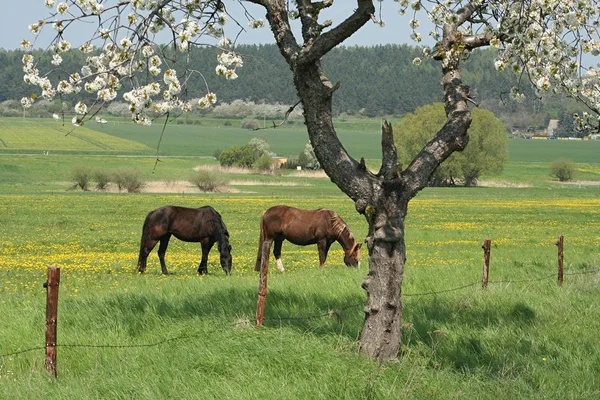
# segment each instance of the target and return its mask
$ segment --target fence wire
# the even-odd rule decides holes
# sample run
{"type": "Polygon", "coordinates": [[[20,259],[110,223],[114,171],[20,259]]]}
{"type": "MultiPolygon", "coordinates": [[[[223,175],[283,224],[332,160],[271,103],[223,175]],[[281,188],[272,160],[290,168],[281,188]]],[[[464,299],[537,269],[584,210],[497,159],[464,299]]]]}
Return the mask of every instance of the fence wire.
{"type": "MultiPolygon", "coordinates": [[[[55,347],[68,348],[134,348],[157,347],[166,343],[182,340],[200,338],[202,334],[198,333],[177,336],[149,343],[142,343],[126,345],[86,344],[56,344],[55,347]]],[[[365,302],[361,302],[315,314],[295,317],[265,317],[264,321],[277,321],[306,320],[324,318],[326,317],[331,318],[335,317],[339,322],[343,321],[342,312],[346,310],[364,306],[365,302]]],[[[477,281],[457,287],[435,291],[418,293],[406,293],[401,295],[405,297],[418,297],[434,295],[458,291],[464,289],[478,285],[481,285],[481,281],[477,281]]],[[[502,284],[532,282],[537,282],[553,278],[557,278],[557,273],[543,276],[542,277],[526,279],[488,281],[488,284],[502,284]]],[[[40,350],[45,350],[46,346],[36,346],[30,348],[14,351],[8,353],[0,354],[0,358],[10,357],[40,350]]],[[[587,270],[563,273],[564,276],[583,275],[596,273],[600,273],[600,268],[592,268],[587,270]]]]}

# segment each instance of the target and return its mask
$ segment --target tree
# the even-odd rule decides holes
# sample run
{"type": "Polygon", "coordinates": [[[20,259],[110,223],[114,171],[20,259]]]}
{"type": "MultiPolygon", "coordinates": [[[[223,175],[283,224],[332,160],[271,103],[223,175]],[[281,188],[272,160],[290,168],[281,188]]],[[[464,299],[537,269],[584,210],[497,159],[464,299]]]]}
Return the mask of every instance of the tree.
{"type": "Polygon", "coordinates": [[[246,144],[241,146],[234,146],[229,148],[220,153],[219,159],[220,165],[225,166],[237,166],[244,167],[248,168],[252,166],[258,157],[256,157],[253,148],[250,144],[246,144]]]}
{"type": "MultiPolygon", "coordinates": [[[[431,186],[438,186],[452,184],[460,180],[467,186],[473,186],[482,174],[501,172],[504,163],[508,158],[508,140],[505,127],[490,111],[478,108],[474,108],[473,113],[473,121],[469,131],[469,144],[463,151],[452,154],[434,173],[430,182],[431,186]]],[[[444,124],[446,117],[444,111],[443,104],[437,103],[432,105],[421,107],[414,112],[405,116],[396,126],[395,144],[399,150],[399,161],[406,166],[418,153],[430,138],[430,132],[439,130],[444,124]]]]}
{"type": "MultiPolygon", "coordinates": [[[[470,90],[462,81],[461,63],[473,49],[490,46],[500,51],[495,63],[497,70],[510,69],[531,80],[538,94],[554,90],[563,90],[584,103],[597,115],[600,108],[600,92],[596,85],[596,70],[589,67],[584,75],[583,53],[600,54],[600,44],[595,26],[598,22],[597,1],[531,0],[511,1],[450,0],[446,2],[399,0],[400,11],[405,12],[410,7],[414,17],[410,22],[412,40],[421,41],[419,16],[424,12],[435,26],[432,36],[437,43],[433,49],[424,49],[424,54],[440,62],[442,87],[446,120],[441,128],[431,132],[432,137],[407,166],[400,169],[391,126],[387,121],[382,128],[382,163],[378,173],[372,174],[362,160],[356,161],[345,150],[336,133],[332,118],[332,99],[340,84],[330,82],[321,65],[322,58],[368,22],[376,19],[373,0],[358,0],[351,14],[334,26],[331,20],[320,22],[320,11],[332,6],[333,1],[246,0],[262,7],[280,52],[292,72],[294,85],[303,108],[310,141],[321,166],[336,185],[355,202],[355,209],[365,216],[368,226],[369,272],[362,284],[368,295],[359,348],[360,352],[380,362],[395,358],[399,351],[402,312],[401,291],[405,260],[404,223],[410,199],[426,186],[437,167],[456,151],[464,149],[469,139],[467,131],[471,124],[470,90]],[[300,22],[300,37],[291,29],[294,18],[300,22]]],[[[123,95],[129,103],[134,123],[151,123],[150,112],[162,114],[178,109],[186,112],[193,106],[180,97],[185,91],[175,69],[160,70],[163,60],[170,66],[174,53],[150,45],[155,33],[163,29],[172,30],[171,48],[185,52],[205,33],[222,38],[226,17],[224,1],[142,0],[118,2],[106,8],[96,0],[69,0],[57,6],[58,20],[64,15],[62,22],[53,24],[59,33],[53,44],[53,61],[60,65],[60,54],[72,46],[64,38],[66,29],[76,19],[71,14],[82,11],[80,18],[98,22],[97,38],[106,41],[101,54],[90,58],[83,75],[73,74],[53,86],[47,76],[39,74],[32,57],[24,57],[25,80],[41,87],[43,97],[51,99],[57,94],[73,93],[84,88],[97,94],[97,103],[113,101],[123,81],[133,88],[123,95]],[[162,84],[152,77],[162,77],[162,84]]],[[[215,72],[229,79],[237,78],[236,70],[244,61],[233,51],[224,51],[215,72]]],[[[82,102],[75,104],[73,124],[80,125],[88,116],[90,108],[82,102]]],[[[203,109],[216,101],[216,96],[208,90],[196,104],[203,109]]],[[[524,100],[524,94],[517,87],[510,92],[513,99],[524,100]]],[[[30,30],[36,33],[46,24],[42,21],[31,25],[30,30]]],[[[22,98],[23,106],[29,106],[36,99],[22,98]]],[[[183,77],[196,72],[188,66],[183,71],[183,77]]],[[[232,41],[221,39],[220,47],[228,47],[232,41]]],[[[88,41],[81,49],[87,52],[92,44],[88,41]]],[[[263,21],[250,21],[251,26],[261,26],[263,21]]],[[[412,63],[419,64],[421,59],[417,56],[412,63]]]]}
{"type": "Polygon", "coordinates": [[[298,157],[298,164],[304,168],[311,169],[319,169],[320,167],[318,160],[310,143],[307,143],[302,151],[298,157]]]}
{"type": "Polygon", "coordinates": [[[270,146],[266,139],[262,138],[253,137],[248,143],[248,144],[252,149],[255,159],[259,158],[266,155],[271,157],[273,155],[270,150],[270,146]]]}

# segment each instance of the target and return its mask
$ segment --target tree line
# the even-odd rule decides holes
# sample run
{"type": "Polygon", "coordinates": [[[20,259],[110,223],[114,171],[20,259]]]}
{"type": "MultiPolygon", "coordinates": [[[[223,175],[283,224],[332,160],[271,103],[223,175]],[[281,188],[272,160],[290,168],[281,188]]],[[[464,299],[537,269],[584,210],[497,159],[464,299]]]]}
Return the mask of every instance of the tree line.
{"type": "MultiPolygon", "coordinates": [[[[402,116],[426,105],[442,101],[439,66],[436,61],[426,59],[419,65],[413,65],[412,60],[422,54],[422,49],[414,46],[390,45],[336,47],[323,58],[322,62],[332,81],[341,83],[333,100],[333,113],[369,117],[402,116]]],[[[218,95],[219,103],[225,102],[230,103],[238,99],[260,103],[293,105],[298,99],[292,83],[292,73],[275,45],[238,45],[235,50],[244,57],[244,66],[238,70],[239,79],[230,82],[214,73],[219,50],[211,47],[197,47],[192,49],[188,64],[195,70],[203,72],[202,76],[195,74],[187,83],[188,92],[196,94],[205,92],[207,86],[218,95]]],[[[494,113],[511,129],[528,130],[542,129],[547,126],[549,119],[564,119],[581,108],[559,96],[537,99],[534,93],[523,85],[528,100],[522,103],[511,102],[507,97],[512,87],[518,84],[516,76],[508,71],[499,72],[494,69],[494,50],[473,51],[464,68],[464,80],[470,87],[474,102],[494,113]]],[[[0,50],[0,102],[15,100],[31,95],[32,88],[23,81],[22,62],[23,51],[18,50],[0,50]]],[[[68,71],[77,71],[84,62],[84,55],[76,50],[64,54],[61,69],[68,71]]],[[[50,57],[43,55],[42,51],[35,51],[34,55],[39,61],[39,70],[51,70],[50,57]]],[[[77,100],[93,101],[93,95],[81,92],[77,96],[77,100]]],[[[564,129],[569,129],[570,121],[564,124],[564,129]]],[[[69,103],[76,103],[74,99],[64,99],[69,103]]],[[[179,68],[185,68],[186,64],[180,64],[179,68]]]]}

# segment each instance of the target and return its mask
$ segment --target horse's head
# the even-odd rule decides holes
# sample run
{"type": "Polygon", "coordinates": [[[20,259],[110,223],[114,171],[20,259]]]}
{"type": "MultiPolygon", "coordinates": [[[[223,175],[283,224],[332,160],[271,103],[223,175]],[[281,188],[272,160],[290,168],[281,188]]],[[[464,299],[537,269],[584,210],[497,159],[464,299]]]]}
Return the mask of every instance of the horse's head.
{"type": "Polygon", "coordinates": [[[222,268],[227,275],[231,274],[232,261],[231,250],[232,248],[228,241],[222,241],[219,245],[220,257],[220,261],[222,268]]]}
{"type": "Polygon", "coordinates": [[[354,267],[358,266],[359,262],[360,262],[361,254],[360,249],[362,245],[362,243],[355,243],[353,246],[345,251],[344,262],[346,266],[350,266],[354,267]]]}

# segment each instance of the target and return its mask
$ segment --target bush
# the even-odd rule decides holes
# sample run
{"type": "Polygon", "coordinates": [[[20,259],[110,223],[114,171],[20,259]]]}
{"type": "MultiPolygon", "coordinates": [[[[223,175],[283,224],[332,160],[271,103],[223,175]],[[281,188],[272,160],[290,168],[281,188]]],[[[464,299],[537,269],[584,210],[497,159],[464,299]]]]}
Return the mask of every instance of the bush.
{"type": "Polygon", "coordinates": [[[266,140],[266,139],[254,137],[248,143],[249,146],[251,146],[255,159],[257,159],[265,155],[271,156],[273,155],[270,151],[270,146],[266,140]]]}
{"type": "Polygon", "coordinates": [[[96,182],[96,189],[102,191],[106,190],[106,188],[108,185],[110,181],[110,174],[102,170],[96,170],[93,175],[96,182]]]}
{"type": "Polygon", "coordinates": [[[72,178],[75,183],[74,188],[80,187],[82,190],[87,191],[89,190],[89,185],[91,178],[91,171],[87,167],[83,166],[79,166],[74,169],[72,174],[72,178]]]}
{"type": "Polygon", "coordinates": [[[320,165],[317,159],[313,149],[310,143],[306,143],[304,150],[299,154],[298,161],[298,165],[302,166],[302,168],[315,170],[320,169],[320,165]]]}
{"type": "Polygon", "coordinates": [[[575,167],[573,161],[569,159],[565,158],[559,158],[552,163],[550,167],[552,176],[556,177],[561,182],[569,181],[573,180],[575,173],[575,167]]]}
{"type": "Polygon", "coordinates": [[[214,158],[217,160],[219,160],[220,156],[222,152],[222,150],[220,149],[216,149],[213,154],[214,158]]]}
{"type": "Polygon", "coordinates": [[[259,128],[260,126],[257,120],[251,119],[244,119],[241,125],[241,128],[246,129],[255,130],[259,128]]]}
{"type": "Polygon", "coordinates": [[[119,170],[115,171],[111,174],[111,179],[117,186],[120,191],[124,189],[128,192],[139,192],[144,185],[144,183],[141,177],[141,173],[137,169],[131,168],[124,168],[119,170]]]}
{"type": "Polygon", "coordinates": [[[219,161],[222,166],[230,166],[251,167],[256,159],[254,156],[252,147],[249,145],[245,145],[241,146],[237,146],[231,147],[225,150],[221,153],[219,157],[219,161]]]}
{"type": "Polygon", "coordinates": [[[197,187],[202,191],[207,192],[213,192],[217,190],[220,186],[226,186],[228,182],[225,178],[214,173],[207,171],[199,171],[192,176],[188,181],[197,187]]]}
{"type": "Polygon", "coordinates": [[[257,169],[263,171],[268,171],[272,169],[272,157],[268,155],[263,155],[256,160],[253,166],[257,169]]]}

